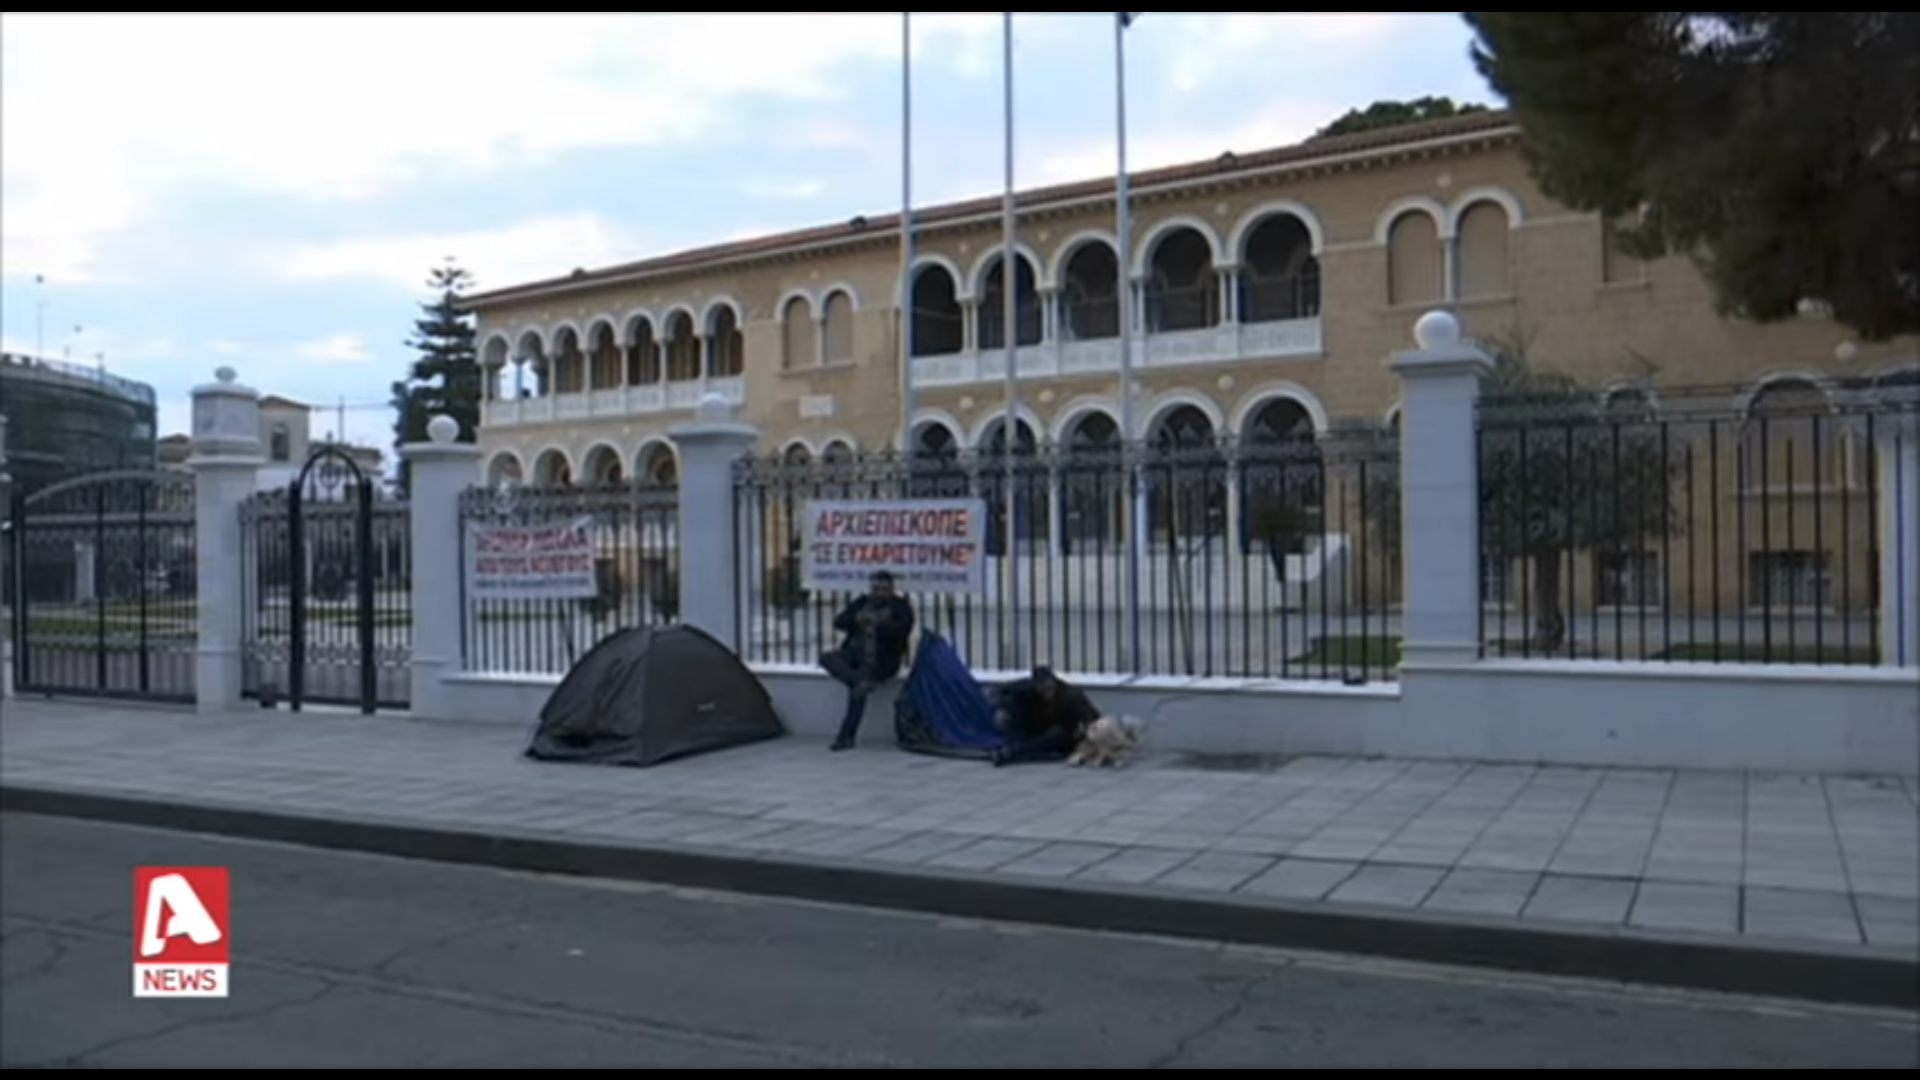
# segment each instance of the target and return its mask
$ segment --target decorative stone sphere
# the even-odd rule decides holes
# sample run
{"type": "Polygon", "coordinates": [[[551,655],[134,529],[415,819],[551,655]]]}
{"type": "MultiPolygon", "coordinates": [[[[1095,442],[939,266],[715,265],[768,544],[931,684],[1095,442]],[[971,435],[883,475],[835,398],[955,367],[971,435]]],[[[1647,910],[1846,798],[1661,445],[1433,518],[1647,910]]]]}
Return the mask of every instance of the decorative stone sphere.
{"type": "Polygon", "coordinates": [[[221,366],[215,370],[215,377],[216,381],[222,384],[233,384],[237,379],[237,372],[230,366],[221,366]]]}
{"type": "Polygon", "coordinates": [[[1435,310],[1422,315],[1414,325],[1413,332],[1416,343],[1421,350],[1434,350],[1458,345],[1461,340],[1461,328],[1458,319],[1448,311],[1435,310]]]}
{"type": "Polygon", "coordinates": [[[445,445],[455,443],[460,433],[459,422],[452,417],[442,414],[433,416],[427,423],[426,432],[430,443],[445,445]]]}
{"type": "Polygon", "coordinates": [[[733,406],[724,395],[717,393],[708,393],[701,398],[696,407],[696,416],[703,422],[720,422],[729,419],[733,412],[733,406]]]}

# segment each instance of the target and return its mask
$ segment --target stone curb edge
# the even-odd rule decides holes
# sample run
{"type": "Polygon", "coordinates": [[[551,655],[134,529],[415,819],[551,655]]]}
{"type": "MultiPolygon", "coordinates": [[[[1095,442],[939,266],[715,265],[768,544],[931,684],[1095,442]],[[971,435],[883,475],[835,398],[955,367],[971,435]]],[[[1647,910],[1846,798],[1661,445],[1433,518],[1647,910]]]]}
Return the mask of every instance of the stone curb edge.
{"type": "Polygon", "coordinates": [[[1920,959],[1861,946],[1811,949],[1782,944],[1734,944],[1698,936],[1603,929],[1520,927],[1489,919],[1325,903],[1293,905],[1228,896],[1199,897],[1140,887],[1075,885],[823,860],[806,861],[667,846],[639,847],[488,828],[486,832],[427,823],[315,814],[8,783],[0,786],[0,811],[71,818],[429,861],[560,875],[626,880],[996,921],[1315,951],[1861,1006],[1920,1010],[1920,959]]]}

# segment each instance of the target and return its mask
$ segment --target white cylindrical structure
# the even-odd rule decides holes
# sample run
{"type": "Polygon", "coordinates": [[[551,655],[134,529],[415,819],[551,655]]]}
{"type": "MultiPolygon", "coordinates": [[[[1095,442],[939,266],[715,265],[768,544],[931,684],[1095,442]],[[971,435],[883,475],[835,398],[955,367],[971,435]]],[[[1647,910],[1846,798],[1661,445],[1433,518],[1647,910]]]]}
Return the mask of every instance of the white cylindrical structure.
{"type": "Polygon", "coordinates": [[[1019,495],[1016,434],[1019,417],[1017,297],[1017,237],[1015,147],[1013,13],[1003,13],[1003,84],[1004,186],[1002,208],[1002,305],[1006,411],[1002,424],[1005,479],[1005,547],[1002,559],[1005,584],[1001,599],[1006,629],[1002,639],[1014,663],[1023,662],[1017,603],[1013,598],[1017,583],[1019,495]]]}
{"type": "Polygon", "coordinates": [[[902,12],[901,129],[901,170],[899,339],[902,412],[900,446],[910,474],[914,453],[914,417],[917,407],[913,367],[913,289],[914,225],[912,209],[912,141],[911,12],[902,12]]]}
{"type": "Polygon", "coordinates": [[[1147,502],[1131,443],[1138,437],[1135,381],[1133,373],[1132,232],[1128,157],[1125,38],[1133,13],[1115,13],[1114,28],[1116,131],[1116,314],[1119,336],[1120,407],[1123,451],[1127,469],[1129,520],[1125,542],[1126,562],[1123,602],[1128,633],[1129,664],[1137,671],[1144,666],[1142,638],[1141,592],[1147,535],[1147,502]]]}

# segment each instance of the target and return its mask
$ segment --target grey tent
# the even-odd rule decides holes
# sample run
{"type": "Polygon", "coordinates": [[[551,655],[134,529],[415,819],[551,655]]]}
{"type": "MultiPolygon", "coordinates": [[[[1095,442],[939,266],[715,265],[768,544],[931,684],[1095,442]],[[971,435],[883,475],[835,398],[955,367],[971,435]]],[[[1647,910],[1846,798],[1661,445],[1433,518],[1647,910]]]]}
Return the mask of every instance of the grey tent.
{"type": "Polygon", "coordinates": [[[543,760],[592,762],[646,767],[673,759],[779,737],[785,733],[762,684],[726,645],[695,627],[621,629],[605,638],[577,662],[544,706],[528,755],[543,760]]]}

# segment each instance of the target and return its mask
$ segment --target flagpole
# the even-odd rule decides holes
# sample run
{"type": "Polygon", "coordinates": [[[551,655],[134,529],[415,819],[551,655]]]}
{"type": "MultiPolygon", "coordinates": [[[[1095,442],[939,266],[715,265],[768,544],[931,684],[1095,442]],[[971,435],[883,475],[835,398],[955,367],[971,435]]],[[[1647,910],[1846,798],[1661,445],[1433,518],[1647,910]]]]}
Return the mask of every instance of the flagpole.
{"type": "Polygon", "coordinates": [[[1017,602],[1014,597],[1017,580],[1017,454],[1020,417],[1018,375],[1017,274],[1015,166],[1014,62],[1013,13],[1003,13],[1003,124],[1004,186],[1002,206],[1002,307],[1006,410],[1002,425],[1005,478],[1006,549],[1002,560],[1008,571],[1002,598],[1008,624],[1003,640],[1008,642],[1012,660],[1017,664],[1021,655],[1017,602]]]}
{"type": "Polygon", "coordinates": [[[36,336],[35,341],[36,359],[45,359],[44,336],[44,321],[46,304],[45,297],[45,279],[43,275],[35,275],[36,295],[35,318],[36,336]]]}
{"type": "Polygon", "coordinates": [[[1114,24],[1116,134],[1116,231],[1118,276],[1116,294],[1120,341],[1119,366],[1121,383],[1120,394],[1123,459],[1127,464],[1128,526],[1126,576],[1123,600],[1128,627],[1129,659],[1135,670],[1143,669],[1141,604],[1142,564],[1145,557],[1146,528],[1145,497],[1139,481],[1133,443],[1138,438],[1133,353],[1133,229],[1128,162],[1125,37],[1134,13],[1116,13],[1114,24]]]}
{"type": "Polygon", "coordinates": [[[916,449],[914,442],[914,417],[917,410],[916,391],[913,368],[913,296],[914,224],[912,206],[912,147],[911,12],[902,12],[901,131],[901,171],[899,341],[900,349],[902,409],[900,446],[910,476],[916,449]]]}

